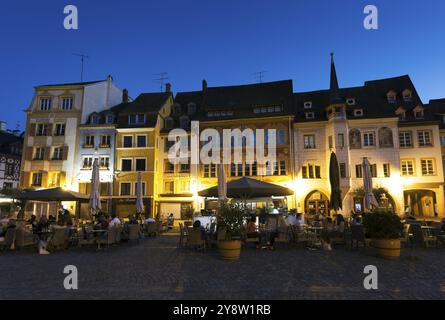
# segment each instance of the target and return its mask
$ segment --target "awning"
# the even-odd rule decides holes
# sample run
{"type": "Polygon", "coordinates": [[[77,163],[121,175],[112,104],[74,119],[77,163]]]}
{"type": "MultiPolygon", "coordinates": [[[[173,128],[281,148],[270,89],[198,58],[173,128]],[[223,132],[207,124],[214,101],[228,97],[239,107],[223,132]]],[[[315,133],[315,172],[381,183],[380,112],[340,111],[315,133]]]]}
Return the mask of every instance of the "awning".
{"type": "MultiPolygon", "coordinates": [[[[295,194],[293,191],[287,188],[277,185],[245,177],[237,180],[231,181],[227,183],[227,198],[234,198],[241,199],[258,198],[276,196],[287,196],[295,194]]],[[[218,187],[214,185],[214,187],[197,192],[199,196],[206,197],[218,197],[218,187]]]]}
{"type": "Polygon", "coordinates": [[[31,191],[27,191],[19,193],[14,198],[24,200],[45,201],[49,202],[52,201],[58,202],[61,201],[83,201],[87,202],[89,200],[89,196],[84,194],[64,189],[60,187],[55,188],[31,191]]]}

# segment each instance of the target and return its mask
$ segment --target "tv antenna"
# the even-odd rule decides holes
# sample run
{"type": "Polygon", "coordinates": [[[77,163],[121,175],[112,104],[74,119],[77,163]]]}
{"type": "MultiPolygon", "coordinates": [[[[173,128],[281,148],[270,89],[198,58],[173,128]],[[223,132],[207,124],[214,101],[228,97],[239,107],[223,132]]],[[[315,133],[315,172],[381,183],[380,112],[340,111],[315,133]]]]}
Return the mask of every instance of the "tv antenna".
{"type": "Polygon", "coordinates": [[[90,56],[83,54],[72,54],[81,58],[81,82],[83,82],[84,65],[84,63],[85,59],[89,59],[90,57],[90,56]]]}
{"type": "Polygon", "coordinates": [[[265,70],[261,71],[260,71],[253,73],[258,80],[259,83],[262,83],[263,81],[264,76],[266,72],[269,72],[267,71],[263,71],[265,70]]]}
{"type": "Polygon", "coordinates": [[[167,72],[160,72],[162,73],[154,74],[155,75],[160,77],[152,80],[159,82],[160,86],[160,92],[164,92],[163,91],[165,80],[167,80],[169,79],[168,74],[167,72]]]}

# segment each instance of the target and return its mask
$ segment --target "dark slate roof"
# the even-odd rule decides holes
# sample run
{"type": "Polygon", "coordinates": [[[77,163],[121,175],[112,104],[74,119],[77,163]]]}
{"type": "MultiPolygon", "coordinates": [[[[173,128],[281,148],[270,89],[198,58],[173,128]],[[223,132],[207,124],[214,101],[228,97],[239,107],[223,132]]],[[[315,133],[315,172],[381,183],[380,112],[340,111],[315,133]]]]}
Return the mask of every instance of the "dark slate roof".
{"type": "Polygon", "coordinates": [[[52,87],[69,86],[81,86],[93,84],[106,81],[107,80],[99,80],[95,81],[84,82],[68,83],[53,84],[37,85],[36,88],[39,87],[52,87]]]}
{"type": "Polygon", "coordinates": [[[6,154],[10,154],[11,152],[11,146],[14,144],[19,144],[20,146],[20,153],[21,151],[21,147],[23,143],[23,136],[17,136],[11,133],[4,131],[0,131],[0,152],[6,154]]]}
{"type": "MultiPolygon", "coordinates": [[[[365,82],[363,87],[339,88],[339,97],[345,101],[350,98],[354,98],[356,102],[353,106],[346,105],[346,112],[348,119],[360,119],[397,117],[396,111],[399,107],[403,107],[407,112],[406,120],[402,121],[407,123],[416,122],[434,121],[436,120],[426,108],[423,120],[414,118],[413,109],[418,106],[424,107],[422,102],[409,76],[405,75],[398,77],[390,78],[365,82]],[[411,101],[404,101],[402,93],[406,88],[412,92],[412,97],[411,101]],[[387,95],[391,90],[397,93],[396,101],[393,103],[388,102],[387,95]],[[359,117],[354,116],[354,109],[363,109],[363,116],[359,117]]],[[[321,90],[319,91],[307,92],[294,94],[295,112],[297,122],[314,121],[322,121],[327,120],[326,109],[330,104],[330,90],[321,90]],[[306,119],[305,112],[314,112],[315,116],[314,119],[306,119]],[[312,101],[312,109],[304,109],[304,103],[312,101]]]]}
{"type": "Polygon", "coordinates": [[[183,92],[178,92],[174,101],[185,108],[190,102],[195,102],[198,111],[195,118],[206,121],[233,119],[237,118],[268,117],[278,115],[291,115],[293,107],[292,95],[293,91],[292,79],[281,81],[254,84],[233,86],[211,87],[207,87],[205,91],[183,92]],[[284,111],[277,113],[254,114],[253,109],[262,106],[282,106],[284,111]],[[208,111],[233,111],[233,116],[213,117],[207,117],[208,111]]]}
{"type": "Polygon", "coordinates": [[[445,116],[445,98],[441,99],[430,100],[428,105],[425,105],[425,107],[432,115],[437,121],[440,121],[440,129],[445,129],[444,114],[445,116]]]}

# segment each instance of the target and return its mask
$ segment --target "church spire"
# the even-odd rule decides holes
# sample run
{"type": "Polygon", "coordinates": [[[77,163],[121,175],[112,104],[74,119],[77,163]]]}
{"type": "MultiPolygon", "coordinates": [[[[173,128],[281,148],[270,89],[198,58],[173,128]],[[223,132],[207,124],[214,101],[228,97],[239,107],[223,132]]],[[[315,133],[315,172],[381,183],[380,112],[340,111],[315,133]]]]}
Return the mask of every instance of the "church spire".
{"type": "Polygon", "coordinates": [[[342,103],[343,101],[340,97],[339,90],[339,86],[337,76],[334,59],[334,53],[331,53],[331,63],[330,84],[330,99],[332,104],[338,103],[342,103]]]}

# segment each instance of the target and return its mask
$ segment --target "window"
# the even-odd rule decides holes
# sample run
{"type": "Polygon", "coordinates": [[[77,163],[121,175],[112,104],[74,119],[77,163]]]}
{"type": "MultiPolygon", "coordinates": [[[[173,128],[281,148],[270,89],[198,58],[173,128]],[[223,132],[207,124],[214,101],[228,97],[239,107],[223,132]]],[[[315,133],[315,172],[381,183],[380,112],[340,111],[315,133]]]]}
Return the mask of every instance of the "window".
{"type": "Polygon", "coordinates": [[[137,147],[140,148],[146,147],[146,143],[147,137],[146,135],[138,135],[136,136],[137,142],[137,147]]]}
{"type": "Polygon", "coordinates": [[[83,169],[91,169],[93,164],[93,157],[91,156],[87,156],[83,158],[83,169]]]}
{"type": "Polygon", "coordinates": [[[346,172],[346,163],[340,163],[339,166],[340,172],[340,176],[341,178],[345,178],[347,177],[346,172]]]}
{"type": "Polygon", "coordinates": [[[418,131],[418,138],[419,146],[422,147],[427,146],[431,146],[433,145],[431,139],[431,132],[429,131],[418,131]]]}
{"type": "Polygon", "coordinates": [[[410,102],[412,99],[412,92],[410,90],[406,89],[403,93],[402,96],[403,94],[403,98],[405,102],[410,102]]]}
{"type": "Polygon", "coordinates": [[[91,124],[99,124],[99,117],[98,115],[95,115],[91,116],[91,124]]]}
{"type": "Polygon", "coordinates": [[[48,125],[46,124],[38,124],[37,127],[36,136],[47,136],[48,132],[48,125]]]}
{"type": "Polygon", "coordinates": [[[375,146],[375,137],[374,132],[365,132],[363,135],[363,143],[364,147],[370,147],[375,146]]]}
{"type": "Polygon", "coordinates": [[[338,144],[337,142],[338,147],[339,147],[343,148],[345,144],[344,138],[344,134],[343,133],[339,133],[338,136],[338,144]]]}
{"type": "Polygon", "coordinates": [[[314,119],[315,115],[314,116],[314,112],[306,112],[305,114],[305,118],[308,119],[314,119]]]}
{"type": "Polygon", "coordinates": [[[331,134],[328,138],[328,144],[330,149],[334,148],[333,147],[333,137],[331,134]]]}
{"type": "Polygon", "coordinates": [[[360,130],[356,129],[351,129],[349,132],[349,141],[350,149],[360,149],[361,147],[361,134],[360,130]]]}
{"type": "Polygon", "coordinates": [[[241,175],[242,177],[244,173],[243,170],[243,165],[244,164],[241,163],[237,164],[237,176],[241,177],[241,175]]]}
{"type": "Polygon", "coordinates": [[[106,123],[109,124],[113,124],[114,120],[114,116],[112,115],[107,115],[106,118],[106,123]]]}
{"type": "Polygon", "coordinates": [[[346,101],[347,105],[355,105],[356,103],[355,99],[353,98],[348,98],[346,101]]]}
{"type": "Polygon", "coordinates": [[[125,172],[132,171],[132,161],[133,163],[132,159],[121,159],[121,171],[127,171],[125,172]]]}
{"type": "Polygon", "coordinates": [[[353,113],[355,117],[359,117],[363,116],[363,109],[354,109],[353,113]]]}
{"type": "Polygon", "coordinates": [[[320,179],[321,177],[321,170],[320,166],[311,164],[309,164],[307,165],[302,167],[302,175],[303,179],[320,179]]]}
{"type": "Polygon", "coordinates": [[[12,189],[13,187],[13,183],[9,182],[4,182],[3,187],[3,189],[12,189]]]}
{"type": "Polygon", "coordinates": [[[386,127],[383,127],[378,130],[379,138],[379,144],[380,148],[392,148],[393,146],[393,136],[392,131],[390,128],[386,127]]]}
{"type": "Polygon", "coordinates": [[[133,137],[131,136],[123,136],[123,147],[126,148],[132,148],[133,146],[133,137]]]}
{"type": "Polygon", "coordinates": [[[13,176],[15,171],[15,166],[12,164],[6,164],[5,167],[5,175],[8,176],[13,176]]]}
{"type": "Polygon", "coordinates": [[[95,139],[94,135],[86,135],[85,138],[85,143],[84,147],[87,148],[93,148],[95,144],[94,139],[95,141],[94,137],[95,139]]]}
{"type": "Polygon", "coordinates": [[[253,163],[251,166],[251,176],[257,176],[257,164],[258,163],[254,162],[253,163]]]}
{"type": "Polygon", "coordinates": [[[285,144],[285,130],[283,129],[279,129],[279,133],[278,138],[279,145],[281,145],[285,144]]]}
{"type": "Polygon", "coordinates": [[[377,165],[375,164],[371,164],[370,169],[371,173],[371,177],[375,177],[373,178],[377,177],[377,165]]]}
{"type": "Polygon", "coordinates": [[[414,117],[417,119],[423,119],[424,115],[424,111],[422,110],[418,110],[414,111],[414,117]]]}
{"type": "Polygon", "coordinates": [[[425,176],[431,175],[435,175],[434,163],[434,159],[421,159],[421,163],[422,175],[425,176]]]}
{"type": "Polygon", "coordinates": [[[383,163],[383,173],[385,178],[386,178],[390,177],[391,173],[390,175],[390,165],[389,163],[385,163],[384,165],[383,163]]]}
{"type": "Polygon", "coordinates": [[[34,160],[43,160],[44,158],[44,150],[46,150],[42,147],[38,147],[35,149],[34,160]]]}
{"type": "Polygon", "coordinates": [[[196,112],[196,104],[194,103],[189,103],[187,107],[187,112],[189,115],[197,113],[196,112]]]}
{"type": "Polygon", "coordinates": [[[165,122],[164,125],[166,129],[170,129],[173,128],[173,119],[169,117],[165,119],[164,122],[165,122]]]}
{"type": "Polygon", "coordinates": [[[109,135],[101,135],[101,145],[100,145],[103,149],[104,147],[106,148],[110,147],[111,143],[111,136],[109,135]]]}
{"type": "Polygon", "coordinates": [[[391,104],[396,102],[396,93],[392,91],[390,91],[387,95],[387,96],[388,103],[392,103],[391,104]]]}
{"type": "Polygon", "coordinates": [[[99,165],[100,163],[100,168],[107,169],[109,168],[110,157],[108,156],[101,156],[100,158],[99,165]]]}
{"type": "Polygon", "coordinates": [[[304,135],[304,149],[315,149],[315,135],[304,135]]]}
{"type": "Polygon", "coordinates": [[[186,116],[184,116],[180,118],[180,127],[183,129],[188,129],[190,126],[190,122],[188,117],[186,116]]]}
{"type": "Polygon", "coordinates": [[[147,121],[145,119],[145,114],[133,114],[128,116],[128,123],[131,124],[143,124],[147,121]]]}
{"type": "Polygon", "coordinates": [[[237,176],[236,175],[236,165],[233,163],[231,163],[230,175],[233,177],[237,176]]]}
{"type": "Polygon", "coordinates": [[[52,160],[62,160],[63,158],[63,147],[58,147],[54,148],[52,160]]]}
{"type": "Polygon", "coordinates": [[[174,192],[174,182],[172,181],[168,181],[164,183],[164,192],[167,194],[173,194],[174,192]]]}
{"type": "Polygon", "coordinates": [[[204,178],[215,178],[216,176],[216,165],[214,164],[207,164],[205,165],[204,166],[204,175],[203,173],[204,178]]]}
{"type": "Polygon", "coordinates": [[[52,99],[50,98],[41,98],[40,101],[40,110],[45,111],[49,110],[51,109],[51,105],[52,99]]]}
{"type": "Polygon", "coordinates": [[[189,173],[190,171],[190,164],[186,163],[188,164],[181,164],[180,167],[180,172],[183,173],[189,173]]]}
{"type": "Polygon", "coordinates": [[[215,178],[216,176],[216,164],[211,164],[210,167],[210,177],[215,178]]]}
{"type": "MultiPolygon", "coordinates": [[[[146,194],[146,183],[144,182],[141,183],[142,187],[142,196],[145,196],[146,194]]],[[[139,183],[135,182],[134,191],[134,195],[137,195],[137,192],[138,184],[139,183]]]]}
{"type": "Polygon", "coordinates": [[[445,136],[441,136],[440,138],[441,146],[444,147],[445,147],[445,136]]]}
{"type": "Polygon", "coordinates": [[[164,173],[174,173],[174,163],[173,165],[170,161],[166,160],[168,161],[165,161],[164,169],[164,173]]]}
{"type": "Polygon", "coordinates": [[[304,102],[304,109],[311,109],[312,107],[312,102],[310,101],[306,101],[308,102],[304,102]]]}
{"type": "Polygon", "coordinates": [[[55,125],[55,130],[54,135],[57,136],[65,136],[65,134],[66,124],[59,123],[55,125]]]}
{"type": "Polygon", "coordinates": [[[48,186],[53,187],[59,186],[60,184],[60,172],[53,172],[49,175],[48,186]]]}
{"type": "Polygon", "coordinates": [[[272,175],[272,165],[270,161],[267,161],[265,165],[266,165],[266,175],[268,176],[272,175]]]}
{"type": "Polygon", "coordinates": [[[129,182],[123,182],[121,183],[120,184],[120,196],[130,196],[131,194],[131,183],[129,182]]]}
{"type": "Polygon", "coordinates": [[[412,134],[410,131],[406,131],[404,132],[400,132],[399,135],[399,140],[400,146],[401,148],[405,148],[412,147],[412,134]]]}
{"type": "Polygon", "coordinates": [[[181,106],[179,105],[174,105],[173,112],[176,116],[177,115],[181,114],[182,110],[181,106]]]}
{"type": "Polygon", "coordinates": [[[279,162],[280,166],[279,167],[280,175],[284,175],[288,174],[286,172],[286,161],[282,160],[279,162]]]}
{"type": "MultiPolygon", "coordinates": [[[[283,107],[281,106],[266,106],[264,107],[260,107],[254,108],[253,112],[256,113],[277,113],[283,111],[283,107]]],[[[232,114],[233,116],[233,113],[232,114]]]]}
{"type": "Polygon", "coordinates": [[[412,160],[401,160],[401,168],[402,176],[413,176],[414,174],[414,161],[412,160]]]}
{"type": "Polygon", "coordinates": [[[356,178],[361,178],[363,177],[363,173],[362,166],[360,163],[360,165],[356,165],[356,178]]]}
{"type": "Polygon", "coordinates": [[[36,173],[33,173],[32,178],[32,185],[35,186],[41,186],[42,184],[42,173],[38,172],[34,172],[36,173]]]}
{"type": "Polygon", "coordinates": [[[136,171],[146,171],[146,159],[137,159],[135,160],[136,162],[136,171]]]}
{"type": "Polygon", "coordinates": [[[62,110],[72,110],[73,106],[73,98],[71,97],[64,97],[63,99],[62,97],[62,102],[61,106],[62,110]]]}

